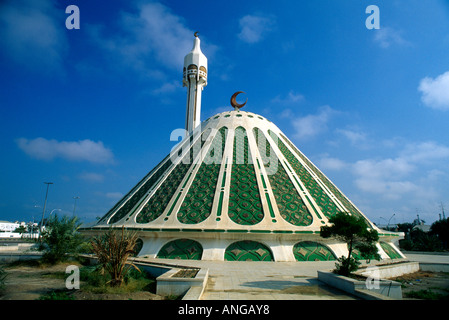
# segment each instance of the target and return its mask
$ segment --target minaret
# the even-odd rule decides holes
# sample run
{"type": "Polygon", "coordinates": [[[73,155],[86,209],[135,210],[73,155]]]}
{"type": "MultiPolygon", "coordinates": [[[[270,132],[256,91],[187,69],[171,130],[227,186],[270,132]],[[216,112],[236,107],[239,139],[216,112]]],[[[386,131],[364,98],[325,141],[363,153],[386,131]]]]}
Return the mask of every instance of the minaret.
{"type": "Polygon", "coordinates": [[[207,84],[207,59],[200,49],[200,40],[196,31],[193,48],[184,58],[183,79],[183,86],[188,87],[187,94],[186,128],[188,134],[192,131],[200,124],[201,104],[201,94],[203,89],[207,84]]]}

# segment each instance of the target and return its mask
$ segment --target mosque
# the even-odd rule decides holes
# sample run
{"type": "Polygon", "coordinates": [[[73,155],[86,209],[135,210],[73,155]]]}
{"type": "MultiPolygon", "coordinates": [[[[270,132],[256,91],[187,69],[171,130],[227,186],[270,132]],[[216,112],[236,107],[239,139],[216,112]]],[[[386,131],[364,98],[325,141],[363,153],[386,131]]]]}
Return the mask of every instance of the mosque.
{"type": "Polygon", "coordinates": [[[200,120],[202,91],[207,84],[208,68],[207,59],[201,50],[199,36],[195,33],[193,49],[184,57],[183,84],[187,89],[186,127],[187,136],[154,168],[92,227],[84,229],[86,235],[97,235],[111,228],[123,228],[136,232],[141,246],[138,256],[151,258],[229,261],[322,261],[333,260],[349,253],[346,244],[334,239],[320,238],[320,227],[327,224],[329,218],[339,212],[346,212],[364,218],[370,227],[378,231],[380,239],[377,248],[382,259],[406,258],[393,243],[403,235],[379,229],[292,143],[273,122],[257,114],[241,110],[246,103],[237,103],[238,92],[231,97],[231,106],[229,111],[217,114],[204,121],[200,120]]]}

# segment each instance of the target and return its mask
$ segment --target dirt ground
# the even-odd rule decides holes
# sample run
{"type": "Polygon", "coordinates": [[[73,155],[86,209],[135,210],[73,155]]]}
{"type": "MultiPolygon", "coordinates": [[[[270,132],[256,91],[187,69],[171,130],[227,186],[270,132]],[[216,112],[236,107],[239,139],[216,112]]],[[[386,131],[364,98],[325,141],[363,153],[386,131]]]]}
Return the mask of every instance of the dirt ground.
{"type": "MultiPolygon", "coordinates": [[[[61,277],[58,278],[53,275],[58,274],[65,273],[66,267],[70,264],[61,264],[44,268],[36,266],[25,266],[3,267],[8,274],[5,282],[6,288],[0,294],[0,300],[35,300],[47,293],[56,290],[65,290],[65,279],[61,277]]],[[[73,297],[77,300],[163,300],[165,297],[148,292],[137,292],[122,294],[98,294],[82,291],[83,281],[80,285],[81,290],[73,290],[73,297]]]]}
{"type": "MultiPolygon", "coordinates": [[[[8,275],[5,282],[6,288],[0,294],[0,300],[35,300],[47,293],[56,290],[65,290],[65,279],[62,277],[56,277],[53,275],[65,273],[68,263],[54,266],[41,267],[35,266],[5,266],[8,275]]],[[[449,296],[449,273],[442,273],[424,272],[420,271],[415,273],[405,275],[392,279],[402,283],[402,290],[404,299],[408,299],[407,294],[412,291],[429,290],[446,296],[446,300],[449,296]]],[[[81,290],[73,290],[72,294],[75,300],[164,300],[164,297],[148,292],[138,292],[122,294],[99,294],[81,291],[83,283],[81,281],[81,290]]]]}
{"type": "Polygon", "coordinates": [[[441,272],[427,272],[419,271],[414,273],[408,274],[392,279],[390,279],[402,283],[402,291],[404,299],[409,299],[406,295],[414,291],[426,290],[430,290],[431,292],[445,296],[444,299],[449,299],[449,274],[441,272]]]}

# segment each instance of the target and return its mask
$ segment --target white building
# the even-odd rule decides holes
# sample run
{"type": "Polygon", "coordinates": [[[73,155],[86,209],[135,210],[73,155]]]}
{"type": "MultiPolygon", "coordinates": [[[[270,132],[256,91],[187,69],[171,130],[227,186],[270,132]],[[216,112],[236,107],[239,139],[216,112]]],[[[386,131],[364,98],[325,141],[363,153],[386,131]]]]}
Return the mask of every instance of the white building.
{"type": "Polygon", "coordinates": [[[0,220],[0,232],[12,232],[17,229],[20,225],[20,224],[16,222],[12,223],[13,222],[4,221],[0,220]]]}

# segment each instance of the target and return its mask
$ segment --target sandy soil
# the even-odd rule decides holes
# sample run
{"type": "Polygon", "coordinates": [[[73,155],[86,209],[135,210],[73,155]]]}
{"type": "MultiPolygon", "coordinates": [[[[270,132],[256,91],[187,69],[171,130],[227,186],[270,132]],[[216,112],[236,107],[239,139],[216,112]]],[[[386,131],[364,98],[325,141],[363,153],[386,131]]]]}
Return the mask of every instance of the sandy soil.
{"type": "Polygon", "coordinates": [[[402,291],[404,299],[408,299],[406,297],[407,293],[414,291],[426,290],[430,290],[433,292],[447,296],[449,296],[449,274],[441,272],[426,272],[420,271],[415,273],[407,274],[393,279],[391,279],[402,283],[402,291]]]}
{"type": "MultiPolygon", "coordinates": [[[[60,273],[65,273],[66,268],[70,263],[53,266],[43,267],[26,266],[4,267],[8,275],[5,282],[6,288],[0,294],[0,300],[35,300],[44,294],[56,290],[65,290],[65,279],[61,278],[56,278],[51,274],[60,273]]],[[[148,292],[138,292],[123,294],[96,294],[82,291],[82,281],[80,285],[81,290],[73,290],[73,295],[76,300],[163,300],[164,297],[148,292]]]]}

